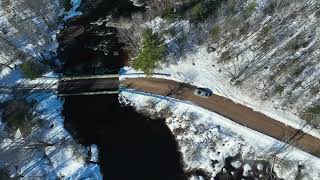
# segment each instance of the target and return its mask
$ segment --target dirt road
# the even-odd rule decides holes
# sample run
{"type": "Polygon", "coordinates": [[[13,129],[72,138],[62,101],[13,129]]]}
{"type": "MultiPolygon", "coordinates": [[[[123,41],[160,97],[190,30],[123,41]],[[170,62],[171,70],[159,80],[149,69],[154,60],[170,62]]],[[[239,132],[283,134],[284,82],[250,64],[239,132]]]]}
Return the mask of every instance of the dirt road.
{"type": "Polygon", "coordinates": [[[304,133],[302,131],[295,129],[265,115],[241,104],[238,104],[229,99],[217,95],[213,95],[208,98],[205,98],[194,95],[194,91],[196,87],[190,85],[169,80],[152,78],[129,78],[121,81],[121,86],[125,88],[132,88],[137,90],[171,97],[192,102],[200,106],[217,113],[240,124],[265,134],[292,145],[318,157],[320,157],[320,139],[304,133]]]}

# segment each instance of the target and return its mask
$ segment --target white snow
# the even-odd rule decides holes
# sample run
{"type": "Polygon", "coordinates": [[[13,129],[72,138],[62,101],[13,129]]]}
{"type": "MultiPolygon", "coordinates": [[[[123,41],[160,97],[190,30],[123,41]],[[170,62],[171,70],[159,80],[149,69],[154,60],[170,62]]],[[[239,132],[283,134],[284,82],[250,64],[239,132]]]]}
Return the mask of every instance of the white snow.
{"type": "Polygon", "coordinates": [[[65,178],[72,177],[77,174],[82,174],[84,179],[86,177],[85,175],[92,176],[93,171],[98,174],[94,175],[102,180],[102,176],[98,170],[97,172],[97,167],[92,168],[90,164],[86,164],[84,160],[84,156],[77,151],[85,151],[85,147],[78,149],[74,149],[74,147],[68,144],[74,142],[70,134],[64,129],[63,124],[63,119],[61,116],[62,107],[63,103],[61,99],[58,98],[56,94],[52,93],[38,94],[35,93],[29,97],[29,100],[35,99],[38,103],[36,110],[38,112],[41,119],[49,121],[55,127],[47,132],[45,137],[46,141],[53,143],[60,142],[53,147],[49,147],[46,151],[46,153],[50,159],[53,164],[54,172],[58,175],[65,178]],[[63,144],[66,139],[70,143],[63,144]]]}
{"type": "MultiPolygon", "coordinates": [[[[63,120],[61,114],[63,102],[57,96],[54,92],[57,86],[58,75],[51,72],[43,75],[43,77],[33,80],[25,79],[18,68],[12,70],[6,68],[1,71],[0,84],[4,86],[21,85],[28,87],[33,87],[33,85],[38,85],[37,88],[49,88],[53,92],[48,92],[44,93],[40,91],[40,93],[36,91],[28,97],[28,101],[37,100],[37,105],[35,111],[41,120],[50,122],[50,124],[54,124],[53,128],[48,130],[43,136],[44,140],[50,143],[55,143],[63,141],[67,138],[69,143],[74,141],[68,132],[64,129],[63,120]]],[[[52,165],[48,166],[44,159],[35,158],[31,161],[18,169],[17,173],[24,173],[24,177],[47,174],[47,178],[55,179],[57,176],[66,178],[77,177],[92,179],[103,179],[98,165],[86,164],[83,159],[82,154],[79,159],[69,147],[64,147],[59,143],[46,151],[46,155],[50,158],[52,165]]],[[[23,138],[19,130],[14,135],[15,140],[8,138],[3,139],[0,143],[0,147],[2,151],[6,151],[24,141],[23,138]]],[[[2,94],[0,96],[2,102],[10,100],[13,97],[9,94],[2,94]]],[[[17,60],[12,66],[20,63],[17,60]]],[[[95,156],[97,156],[97,152],[95,152],[95,156]]]]}
{"type": "MultiPolygon", "coordinates": [[[[306,122],[298,117],[297,114],[288,109],[276,108],[274,102],[270,101],[264,101],[257,97],[252,95],[252,91],[245,91],[238,87],[233,85],[229,82],[230,78],[226,72],[220,72],[221,69],[224,70],[224,68],[219,66],[215,61],[219,56],[216,52],[208,54],[206,45],[194,48],[192,52],[188,52],[177,60],[168,57],[167,61],[174,62],[167,65],[162,65],[160,68],[156,69],[154,77],[168,79],[192,84],[196,86],[209,88],[216,94],[230,99],[236,102],[247,106],[270,117],[302,131],[318,138],[320,138],[320,129],[316,129],[306,124],[306,122]]],[[[121,78],[140,77],[146,76],[141,71],[137,71],[129,67],[124,67],[121,72],[122,76],[121,78]]],[[[154,32],[158,32],[165,22],[159,18],[147,23],[147,26],[151,27],[154,32]]],[[[175,26],[189,32],[190,24],[186,21],[172,23],[174,24],[170,26],[175,26]]],[[[166,40],[167,45],[173,41],[170,38],[166,40]]],[[[283,42],[282,46],[290,41],[294,37],[292,37],[286,41],[288,42],[283,42]]],[[[306,27],[301,27],[297,30],[300,31],[306,27]]],[[[275,49],[268,54],[272,54],[277,50],[275,49]]],[[[174,49],[170,49],[170,51],[177,51],[174,49]]],[[[247,54],[249,58],[253,55],[247,54]]]]}
{"type": "MultiPolygon", "coordinates": [[[[1,69],[0,74],[0,78],[2,78],[9,74],[12,70],[11,69],[7,67],[3,67],[3,69],[1,69]]],[[[8,65],[13,68],[14,67],[19,64],[21,63],[18,61],[16,61],[10,64],[8,65]]],[[[0,62],[5,63],[7,63],[6,60],[2,60],[0,57],[0,62]]]]}
{"type": "Polygon", "coordinates": [[[66,15],[64,16],[64,20],[67,20],[76,16],[78,16],[82,14],[82,12],[78,11],[76,11],[77,9],[81,4],[81,1],[83,0],[71,0],[72,7],[70,11],[66,12],[66,15]]]}
{"type": "MultiPolygon", "coordinates": [[[[28,137],[24,137],[21,133],[19,129],[14,133],[14,137],[8,136],[5,128],[6,124],[0,121],[0,131],[1,135],[0,144],[0,149],[1,155],[8,153],[12,154],[17,158],[22,157],[16,160],[20,162],[19,166],[14,165],[16,162],[11,159],[7,161],[4,156],[0,161],[1,167],[5,162],[11,177],[23,174],[25,179],[32,179],[35,177],[44,177],[47,179],[90,179],[101,180],[103,179],[101,174],[99,165],[86,163],[87,152],[87,148],[77,144],[71,135],[64,127],[64,120],[61,114],[63,106],[63,102],[56,94],[57,83],[59,75],[52,72],[48,72],[41,77],[34,80],[25,79],[19,68],[11,69],[7,67],[2,67],[0,74],[0,85],[3,87],[10,87],[16,85],[34,88],[32,92],[26,99],[37,103],[32,112],[44,123],[41,128],[33,128],[30,135],[35,134],[41,136],[41,141],[51,144],[42,149],[40,148],[33,151],[29,154],[23,154],[25,149],[29,149],[25,145],[32,145],[33,142],[25,142],[28,137]],[[49,91],[38,91],[36,90],[49,89],[49,91]],[[26,158],[26,161],[21,160],[26,158]]],[[[0,8],[0,22],[7,31],[8,39],[20,49],[25,52],[35,57],[40,57],[39,50],[44,49],[43,53],[47,56],[50,56],[50,51],[54,53],[58,45],[56,39],[56,35],[60,30],[50,30],[41,19],[33,15],[31,20],[33,24],[32,28],[40,28],[41,32],[37,41],[32,41],[19,33],[7,20],[12,16],[0,8]],[[41,37],[42,33],[49,37],[48,42],[41,37]],[[36,43],[41,48],[39,49],[32,43],[36,43]]],[[[54,19],[57,14],[62,15],[63,10],[57,9],[59,0],[49,1],[53,4],[48,4],[48,16],[52,15],[48,20],[54,19]]],[[[1,53],[0,62],[8,65],[14,67],[21,64],[21,60],[6,56],[12,52],[5,54],[1,53]]],[[[81,0],[72,0],[72,8],[64,17],[65,20],[82,13],[75,10],[81,5],[81,0]]],[[[14,97],[10,92],[6,93],[1,92],[0,97],[1,103],[9,100],[14,97]]],[[[98,150],[96,146],[93,146],[93,160],[97,161],[98,155],[98,150]]],[[[14,1],[9,9],[21,4],[13,4],[18,2],[14,1]]],[[[17,16],[25,17],[25,14],[14,14],[17,16]]]]}
{"type": "Polygon", "coordinates": [[[14,139],[18,139],[23,137],[22,136],[20,129],[18,129],[14,135],[14,139]]]}
{"type": "MultiPolygon", "coordinates": [[[[174,114],[166,119],[166,123],[173,133],[177,140],[185,165],[185,169],[202,169],[209,173],[214,177],[217,173],[221,171],[224,166],[224,161],[226,157],[235,156],[240,153],[243,159],[269,159],[273,154],[283,143],[275,139],[240,125],[215,113],[209,111],[182,101],[177,101],[173,99],[156,95],[136,91],[124,88],[120,95],[120,102],[132,105],[138,110],[147,110],[153,115],[160,112],[168,107],[174,114]],[[153,110],[145,106],[150,102],[158,102],[153,110]],[[212,167],[211,160],[216,160],[219,162],[212,167]]],[[[306,173],[315,180],[320,178],[320,159],[298,149],[290,146],[289,148],[276,155],[276,157],[294,166],[300,163],[306,165],[306,173]]],[[[291,174],[298,171],[290,166],[283,165],[280,161],[276,161],[277,167],[275,167],[278,177],[286,179],[294,179],[291,174]]],[[[238,166],[240,163],[233,163],[234,166],[238,166]]]]}
{"type": "Polygon", "coordinates": [[[241,165],[242,165],[240,161],[237,160],[237,161],[232,162],[231,165],[237,169],[241,167],[241,165]]]}
{"type": "MultiPolygon", "coordinates": [[[[96,179],[103,179],[98,165],[88,164],[85,161],[87,148],[77,145],[69,133],[64,129],[63,118],[61,114],[63,102],[57,96],[54,92],[50,93],[34,93],[29,96],[27,100],[31,101],[33,100],[37,101],[37,105],[34,111],[41,120],[42,121],[48,121],[49,125],[53,124],[53,128],[43,127],[45,129],[49,129],[43,133],[43,141],[54,144],[53,146],[47,146],[45,149],[46,156],[50,159],[50,163],[46,162],[47,160],[43,157],[35,157],[30,161],[17,169],[17,174],[21,173],[26,177],[32,177],[38,175],[44,175],[50,179],[55,179],[59,177],[66,179],[76,177],[96,179]]],[[[14,141],[9,138],[3,139],[0,145],[1,151],[5,151],[10,150],[11,147],[15,147],[24,141],[24,139],[19,130],[16,131],[14,141]]],[[[97,146],[93,145],[92,148],[93,159],[94,157],[97,163],[98,151],[97,146]]]]}
{"type": "Polygon", "coordinates": [[[104,178],[101,176],[100,169],[99,165],[95,164],[91,164],[87,166],[86,166],[78,171],[77,173],[73,175],[70,179],[83,179],[85,176],[85,179],[92,180],[101,180],[104,178]]]}
{"type": "Polygon", "coordinates": [[[248,171],[252,170],[251,169],[250,165],[246,164],[245,163],[244,168],[243,176],[248,176],[248,171]]]}
{"type": "MultiPolygon", "coordinates": [[[[307,125],[298,115],[303,108],[317,101],[320,97],[319,93],[313,96],[303,89],[316,82],[319,75],[320,64],[312,59],[318,59],[319,53],[314,46],[318,41],[320,33],[319,28],[315,29],[318,25],[315,16],[315,6],[317,1],[312,0],[304,2],[296,2],[284,7],[281,12],[261,17],[263,7],[268,5],[268,1],[263,0],[259,0],[257,10],[248,21],[253,28],[247,33],[240,35],[239,39],[232,40],[226,44],[220,43],[215,43],[216,51],[209,53],[207,51],[207,46],[211,45],[207,36],[201,35],[208,33],[212,27],[212,22],[199,24],[201,31],[194,30],[194,25],[187,20],[180,20],[170,23],[165,20],[158,17],[141,25],[151,28],[155,32],[160,33],[164,38],[169,54],[166,58],[166,63],[162,64],[161,67],[155,70],[155,77],[175,80],[192,84],[198,86],[210,88],[215,93],[252,108],[255,110],[297,129],[303,128],[302,131],[320,139],[320,130],[307,125]],[[285,94],[288,91],[292,93],[292,97],[297,97],[298,101],[293,104],[283,106],[287,99],[280,96],[271,97],[266,100],[262,100],[264,91],[260,90],[264,88],[265,82],[269,74],[273,69],[267,69],[258,71],[242,85],[237,86],[230,82],[231,77],[229,73],[235,73],[239,71],[248,64],[252,63],[249,69],[253,69],[264,64],[271,67],[280,63],[282,58],[296,58],[305,59],[304,61],[316,64],[308,69],[310,73],[303,73],[298,78],[293,81],[297,82],[302,81],[302,88],[291,90],[289,87],[284,90],[285,94]],[[260,31],[268,25],[272,25],[273,29],[282,28],[291,32],[283,35],[284,39],[277,43],[275,47],[270,48],[262,52],[253,49],[260,45],[255,41],[260,31]],[[291,56],[284,53],[283,57],[279,51],[285,48],[297,37],[303,33],[313,38],[308,46],[297,50],[295,54],[291,56]],[[181,50],[176,40],[183,35],[187,38],[186,43],[186,52],[176,57],[177,52],[181,50]],[[218,63],[218,61],[226,50],[238,55],[234,57],[227,63],[218,63]],[[281,22],[292,14],[296,15],[289,18],[292,22],[281,26],[277,21],[281,22]],[[204,44],[199,46],[194,44],[197,38],[206,38],[204,44]],[[168,35],[164,32],[171,29],[176,31],[176,35],[168,35]],[[306,59],[302,56],[306,51],[310,51],[310,58],[306,59]],[[297,14],[296,9],[301,9],[299,16],[297,14]]],[[[143,73],[127,67],[122,71],[123,77],[144,77],[143,73]]],[[[223,24],[228,24],[228,18],[220,17],[219,22],[215,22],[223,28],[223,24]]],[[[285,75],[278,80],[281,85],[287,86],[286,82],[280,81],[287,78],[285,75]]],[[[243,1],[244,5],[253,1],[243,1]]],[[[222,34],[222,39],[229,36],[222,34]]],[[[272,34],[278,36],[278,33],[272,34]]]]}
{"type": "Polygon", "coordinates": [[[257,169],[260,170],[264,169],[263,168],[263,165],[260,163],[257,164],[257,169]]]}
{"type": "Polygon", "coordinates": [[[90,161],[94,162],[98,162],[99,158],[98,155],[99,151],[98,153],[98,149],[97,145],[94,144],[90,146],[91,156],[91,157],[90,161]]]}
{"type": "Polygon", "coordinates": [[[71,147],[67,147],[59,151],[52,156],[50,158],[51,162],[52,162],[55,173],[59,175],[61,177],[69,177],[76,173],[78,169],[82,168],[85,164],[84,160],[79,157],[76,157],[71,147]]]}
{"type": "Polygon", "coordinates": [[[0,148],[1,150],[5,150],[9,148],[13,141],[9,138],[7,138],[3,139],[3,140],[0,144],[0,148]]]}

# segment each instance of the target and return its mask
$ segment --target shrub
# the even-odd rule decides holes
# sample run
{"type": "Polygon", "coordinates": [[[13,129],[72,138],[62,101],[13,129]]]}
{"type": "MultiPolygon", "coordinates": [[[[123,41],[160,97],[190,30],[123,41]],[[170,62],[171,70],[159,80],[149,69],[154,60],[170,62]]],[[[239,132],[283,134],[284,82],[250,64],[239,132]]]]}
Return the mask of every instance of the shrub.
{"type": "Polygon", "coordinates": [[[15,102],[11,102],[6,106],[5,115],[5,120],[10,130],[14,131],[18,129],[20,130],[22,134],[26,134],[30,132],[32,128],[33,127],[37,125],[37,120],[32,114],[31,109],[31,105],[24,101],[13,101],[15,102]]]}
{"type": "Polygon", "coordinates": [[[219,39],[221,30],[219,26],[215,26],[210,32],[209,34],[211,39],[215,41],[219,39]]]}
{"type": "Polygon", "coordinates": [[[317,11],[315,14],[316,18],[318,18],[319,20],[320,16],[320,11],[317,11]]]}
{"type": "Polygon", "coordinates": [[[305,67],[306,66],[302,66],[295,68],[292,73],[293,77],[297,77],[304,71],[305,67]]]}
{"type": "Polygon", "coordinates": [[[271,48],[269,47],[273,47],[271,46],[275,44],[275,40],[271,35],[271,37],[267,39],[263,42],[261,46],[263,50],[267,50],[271,48]]]}
{"type": "Polygon", "coordinates": [[[65,11],[70,11],[72,7],[71,0],[64,0],[63,3],[63,4],[65,11]]]}
{"type": "Polygon", "coordinates": [[[266,6],[265,6],[264,10],[263,10],[265,14],[273,14],[276,10],[277,6],[276,8],[276,1],[270,1],[268,5],[266,6]]]}
{"type": "Polygon", "coordinates": [[[20,65],[21,70],[25,77],[29,79],[35,79],[40,77],[46,70],[45,66],[39,63],[32,61],[26,61],[20,65]]]}
{"type": "Polygon", "coordinates": [[[19,51],[15,54],[15,58],[23,61],[24,60],[26,59],[26,56],[23,52],[19,51]]]}
{"type": "Polygon", "coordinates": [[[317,127],[319,127],[320,126],[319,122],[320,124],[320,105],[316,105],[316,106],[308,108],[308,109],[301,113],[300,114],[300,118],[304,119],[305,120],[309,123],[317,127]]]}
{"type": "Polygon", "coordinates": [[[161,17],[169,21],[172,21],[180,17],[185,17],[188,12],[190,12],[195,5],[195,4],[199,4],[196,2],[191,1],[193,2],[185,2],[179,5],[171,4],[172,5],[167,5],[163,10],[161,14],[161,17]]]}
{"type": "Polygon", "coordinates": [[[288,44],[286,49],[291,51],[294,52],[298,51],[301,47],[301,42],[300,44],[297,40],[293,39],[295,40],[290,41],[288,44]]]}
{"type": "Polygon", "coordinates": [[[182,47],[185,43],[186,45],[186,43],[188,40],[187,36],[185,35],[187,34],[182,33],[184,34],[182,34],[177,38],[177,42],[180,47],[182,47]]]}
{"type": "Polygon", "coordinates": [[[237,13],[236,12],[236,10],[237,2],[234,0],[227,0],[227,4],[228,10],[229,11],[233,14],[237,13]]]}
{"type": "Polygon", "coordinates": [[[172,36],[170,37],[175,37],[177,34],[177,30],[176,32],[175,28],[168,28],[170,29],[166,29],[161,33],[168,35],[172,36]]]}
{"type": "Polygon", "coordinates": [[[313,107],[312,107],[307,110],[308,113],[315,114],[320,114],[320,105],[318,105],[313,107]]]}
{"type": "Polygon", "coordinates": [[[165,8],[161,15],[162,18],[168,20],[168,21],[172,21],[178,18],[179,17],[181,16],[175,11],[176,10],[172,7],[168,7],[166,8],[165,8]]]}
{"type": "Polygon", "coordinates": [[[272,30],[272,26],[269,24],[265,26],[261,29],[261,30],[257,35],[257,40],[258,42],[261,41],[267,37],[271,35],[272,30]]]}
{"type": "Polygon", "coordinates": [[[203,21],[211,14],[215,12],[215,10],[219,8],[221,3],[225,0],[217,0],[213,1],[203,0],[197,0],[195,1],[191,0],[193,1],[188,1],[184,2],[181,4],[176,4],[174,3],[165,7],[161,14],[161,17],[165,19],[170,21],[180,17],[189,19],[193,22],[199,22],[203,21]]]}
{"type": "Polygon", "coordinates": [[[197,3],[191,10],[191,16],[192,16],[194,20],[199,21],[201,21],[205,19],[206,11],[204,4],[200,2],[201,3],[197,3]]]}
{"type": "Polygon", "coordinates": [[[244,15],[247,17],[251,16],[253,12],[257,11],[256,10],[256,6],[257,6],[256,2],[252,2],[245,8],[244,13],[244,15]]]}
{"type": "Polygon", "coordinates": [[[0,180],[6,180],[10,179],[10,177],[8,173],[3,169],[0,169],[0,180]]]}
{"type": "Polygon", "coordinates": [[[296,82],[293,86],[291,90],[292,91],[299,87],[301,87],[301,86],[303,82],[301,81],[297,81],[299,82],[296,82]]]}
{"type": "Polygon", "coordinates": [[[165,51],[165,47],[163,41],[161,41],[157,34],[153,34],[151,29],[147,29],[143,34],[142,38],[143,36],[142,50],[138,57],[134,60],[132,65],[134,69],[138,70],[142,70],[145,74],[149,75],[153,73],[154,69],[158,66],[159,61],[163,58],[165,51]]]}
{"type": "Polygon", "coordinates": [[[201,22],[208,18],[208,16],[214,13],[218,7],[220,7],[221,0],[211,1],[206,1],[202,0],[194,5],[191,9],[191,14],[190,12],[191,17],[189,18],[195,22],[201,22]]]}
{"type": "Polygon", "coordinates": [[[218,63],[226,63],[232,59],[231,55],[229,50],[226,51],[221,54],[219,61],[218,59],[218,63]]]}
{"type": "Polygon", "coordinates": [[[311,95],[313,95],[313,96],[319,93],[320,91],[320,85],[317,85],[312,87],[311,86],[310,91],[311,95]]]}
{"type": "Polygon", "coordinates": [[[300,34],[298,35],[292,40],[287,44],[286,50],[294,52],[298,51],[300,48],[307,47],[309,43],[305,38],[304,35],[300,34]]]}
{"type": "Polygon", "coordinates": [[[242,24],[239,30],[239,34],[242,35],[244,35],[249,31],[250,25],[248,22],[244,22],[246,23],[242,24]]]}
{"type": "Polygon", "coordinates": [[[279,94],[280,96],[282,94],[285,88],[284,86],[280,85],[276,85],[274,91],[274,92],[279,94]]]}
{"type": "Polygon", "coordinates": [[[10,115],[7,119],[8,126],[12,129],[17,130],[15,129],[19,129],[24,132],[29,130],[29,126],[28,123],[27,123],[30,118],[29,113],[24,111],[20,111],[22,110],[18,111],[17,111],[10,115]]]}

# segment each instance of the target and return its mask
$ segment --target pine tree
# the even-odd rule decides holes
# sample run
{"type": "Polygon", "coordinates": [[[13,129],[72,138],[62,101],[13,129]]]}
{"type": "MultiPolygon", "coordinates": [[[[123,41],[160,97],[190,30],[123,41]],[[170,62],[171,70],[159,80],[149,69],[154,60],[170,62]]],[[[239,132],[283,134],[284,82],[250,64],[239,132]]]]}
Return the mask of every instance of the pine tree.
{"type": "Polygon", "coordinates": [[[145,74],[149,75],[153,73],[154,69],[158,66],[159,62],[162,58],[165,52],[165,48],[163,43],[159,38],[157,35],[152,33],[152,30],[148,29],[143,33],[143,38],[142,49],[141,53],[138,56],[133,62],[133,68],[138,70],[142,70],[145,74]]]}

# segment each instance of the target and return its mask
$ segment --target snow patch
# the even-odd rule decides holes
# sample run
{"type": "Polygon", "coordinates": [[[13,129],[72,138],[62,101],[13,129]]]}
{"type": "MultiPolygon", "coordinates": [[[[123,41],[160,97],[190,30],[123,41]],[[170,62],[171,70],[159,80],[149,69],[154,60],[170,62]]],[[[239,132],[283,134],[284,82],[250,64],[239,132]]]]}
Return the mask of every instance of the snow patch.
{"type": "Polygon", "coordinates": [[[242,163],[239,161],[235,161],[231,163],[232,166],[237,169],[241,167],[242,163]]]}
{"type": "Polygon", "coordinates": [[[250,165],[246,164],[245,163],[244,168],[243,176],[246,176],[244,177],[248,176],[249,171],[251,171],[251,169],[250,165]]]}
{"type": "Polygon", "coordinates": [[[80,7],[81,3],[82,0],[71,0],[72,7],[70,11],[66,12],[66,15],[64,16],[64,20],[67,20],[72,18],[76,16],[82,15],[82,12],[76,10],[80,7]]]}

